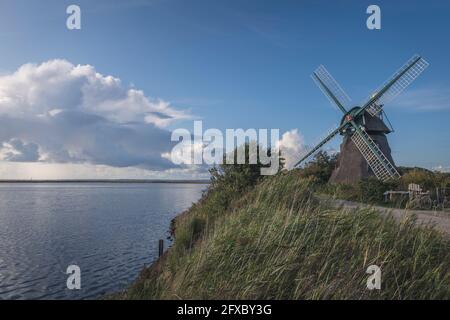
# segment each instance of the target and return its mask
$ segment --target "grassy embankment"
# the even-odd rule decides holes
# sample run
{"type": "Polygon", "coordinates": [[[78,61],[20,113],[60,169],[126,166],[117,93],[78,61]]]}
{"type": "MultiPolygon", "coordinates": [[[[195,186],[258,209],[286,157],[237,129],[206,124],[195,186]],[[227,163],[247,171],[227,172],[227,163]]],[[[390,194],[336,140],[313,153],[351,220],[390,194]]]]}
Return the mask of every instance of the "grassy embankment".
{"type": "Polygon", "coordinates": [[[172,247],[160,261],[142,272],[141,276],[121,297],[128,299],[393,299],[450,299],[450,240],[430,228],[417,228],[412,220],[406,220],[399,224],[368,209],[351,210],[332,208],[316,200],[311,191],[310,179],[300,178],[298,172],[293,171],[264,179],[246,191],[216,186],[197,204],[177,219],[175,226],[175,239],[172,247]],[[368,276],[365,272],[367,267],[374,264],[382,268],[382,289],[370,291],[365,287],[368,276]]]}

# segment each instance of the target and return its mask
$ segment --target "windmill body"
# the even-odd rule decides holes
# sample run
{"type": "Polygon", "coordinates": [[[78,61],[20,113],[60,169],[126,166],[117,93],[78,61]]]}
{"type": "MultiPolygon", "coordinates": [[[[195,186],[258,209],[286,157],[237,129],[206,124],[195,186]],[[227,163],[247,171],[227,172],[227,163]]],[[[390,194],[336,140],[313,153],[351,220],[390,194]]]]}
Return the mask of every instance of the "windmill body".
{"type": "MultiPolygon", "coordinates": [[[[364,157],[351,139],[351,132],[347,133],[341,133],[343,140],[341,145],[336,167],[333,172],[330,179],[330,183],[353,183],[365,178],[375,175],[364,157]]],[[[369,136],[377,145],[390,162],[395,166],[394,161],[391,155],[391,150],[386,135],[393,131],[384,123],[382,118],[378,116],[373,116],[366,112],[356,122],[364,128],[369,136]]],[[[343,123],[344,119],[340,122],[343,123]]]]}
{"type": "Polygon", "coordinates": [[[391,151],[386,136],[392,131],[383,121],[383,107],[400,93],[422,73],[429,64],[420,56],[415,55],[373,94],[368,99],[363,105],[349,108],[350,99],[340,86],[322,65],[313,73],[312,78],[333,104],[337,106],[344,115],[339,126],[308,152],[298,161],[297,166],[303,163],[311,156],[317,152],[326,144],[339,134],[343,137],[337,165],[331,176],[330,182],[337,183],[351,183],[373,175],[383,181],[400,177],[391,155],[391,151]]]}

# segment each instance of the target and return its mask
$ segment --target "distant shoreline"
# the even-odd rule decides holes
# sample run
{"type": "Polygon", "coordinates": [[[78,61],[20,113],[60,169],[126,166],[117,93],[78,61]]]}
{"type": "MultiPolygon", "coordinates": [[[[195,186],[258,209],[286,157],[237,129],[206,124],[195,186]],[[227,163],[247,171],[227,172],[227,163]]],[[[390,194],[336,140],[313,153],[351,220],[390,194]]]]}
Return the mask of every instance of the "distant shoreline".
{"type": "Polygon", "coordinates": [[[158,183],[181,184],[208,184],[211,182],[208,180],[157,180],[149,179],[151,180],[139,179],[87,179],[85,180],[81,179],[76,180],[0,180],[0,184],[9,183],[148,183],[146,184],[154,183],[158,183]]]}

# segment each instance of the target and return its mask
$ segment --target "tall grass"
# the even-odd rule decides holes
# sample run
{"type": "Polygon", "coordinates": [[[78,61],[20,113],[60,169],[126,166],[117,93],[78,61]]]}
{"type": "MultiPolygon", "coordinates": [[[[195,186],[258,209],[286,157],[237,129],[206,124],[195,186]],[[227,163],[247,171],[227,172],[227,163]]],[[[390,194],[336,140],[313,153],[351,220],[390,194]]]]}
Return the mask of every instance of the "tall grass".
{"type": "Polygon", "coordinates": [[[175,243],[159,264],[143,272],[139,280],[129,288],[124,298],[135,299],[399,299],[450,299],[450,240],[429,227],[418,228],[412,219],[406,219],[399,223],[390,218],[384,218],[371,209],[337,209],[317,200],[310,191],[310,181],[300,178],[294,173],[287,173],[264,180],[252,190],[238,196],[231,202],[223,202],[219,191],[210,194],[176,222],[175,243]],[[368,275],[366,271],[367,267],[374,264],[381,267],[381,290],[368,290],[366,286],[368,275]]]}

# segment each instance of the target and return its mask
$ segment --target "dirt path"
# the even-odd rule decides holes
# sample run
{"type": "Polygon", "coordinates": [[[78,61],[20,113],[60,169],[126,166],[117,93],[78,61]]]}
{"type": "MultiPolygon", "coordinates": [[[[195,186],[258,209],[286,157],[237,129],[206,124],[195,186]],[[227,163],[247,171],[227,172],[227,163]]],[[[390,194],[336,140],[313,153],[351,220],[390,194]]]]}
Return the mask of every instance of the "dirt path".
{"type": "Polygon", "coordinates": [[[354,202],[344,200],[332,199],[326,199],[333,203],[337,206],[341,206],[347,208],[373,208],[377,210],[384,215],[390,215],[394,217],[397,221],[401,221],[405,217],[411,215],[417,215],[417,224],[422,225],[427,225],[431,224],[434,225],[435,229],[443,232],[450,236],[450,213],[439,211],[412,210],[389,208],[370,205],[354,202]]]}

